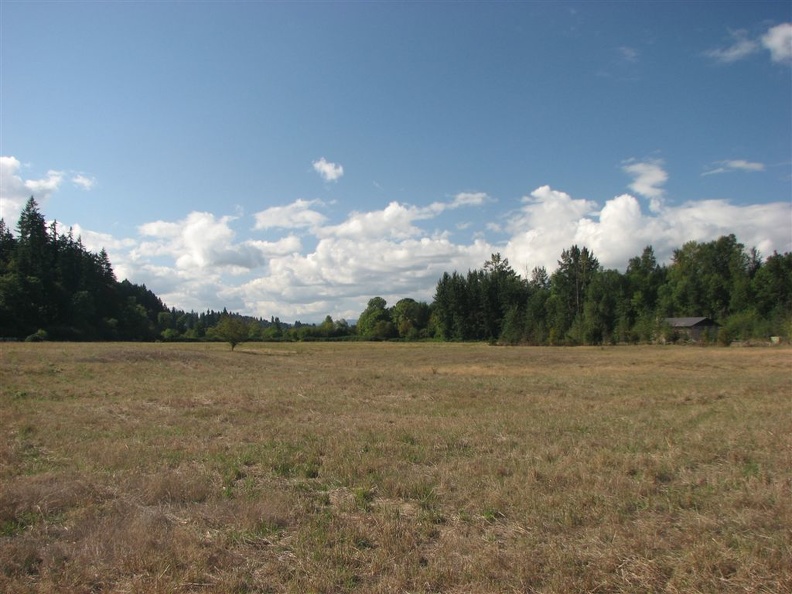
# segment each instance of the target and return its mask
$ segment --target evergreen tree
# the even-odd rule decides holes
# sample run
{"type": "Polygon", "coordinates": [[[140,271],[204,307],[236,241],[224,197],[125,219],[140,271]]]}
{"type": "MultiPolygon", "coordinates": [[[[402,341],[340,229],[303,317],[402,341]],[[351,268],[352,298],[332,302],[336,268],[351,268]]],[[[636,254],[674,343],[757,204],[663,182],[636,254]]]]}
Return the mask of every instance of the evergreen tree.
{"type": "Polygon", "coordinates": [[[40,212],[37,203],[32,195],[21,212],[17,226],[17,242],[16,257],[17,269],[22,276],[36,277],[42,280],[50,276],[51,271],[48,265],[48,261],[51,253],[49,247],[50,239],[48,234],[44,216],[40,212]]]}
{"type": "Polygon", "coordinates": [[[436,332],[436,336],[445,340],[450,340],[454,339],[453,332],[454,304],[455,296],[453,293],[452,278],[448,272],[444,272],[438,281],[436,287],[433,301],[432,320],[432,324],[436,332]]]}
{"type": "Polygon", "coordinates": [[[600,344],[618,341],[617,328],[621,306],[625,302],[624,293],[625,279],[617,270],[605,270],[594,273],[587,290],[584,307],[583,324],[584,341],[588,344],[600,344]]]}
{"type": "Polygon", "coordinates": [[[42,330],[53,339],[151,339],[155,337],[151,322],[164,307],[160,300],[148,290],[128,282],[117,283],[107,252],[103,250],[98,254],[89,252],[70,230],[65,234],[60,233],[57,222],[47,225],[35,199],[30,197],[21,214],[17,226],[17,239],[12,236],[4,221],[0,221],[0,336],[23,338],[42,330]]]}
{"type": "Polygon", "coordinates": [[[547,302],[550,295],[550,278],[544,267],[535,267],[532,272],[528,287],[529,296],[526,305],[526,311],[524,317],[524,328],[523,332],[524,340],[535,345],[547,344],[548,336],[548,307],[547,302]]]}
{"type": "Polygon", "coordinates": [[[582,314],[588,287],[599,268],[599,262],[585,246],[581,250],[577,245],[573,245],[570,249],[563,250],[556,270],[551,277],[551,295],[549,301],[553,310],[551,314],[551,328],[554,332],[556,340],[564,340],[567,335],[575,342],[581,342],[583,338],[582,333],[582,314]]]}
{"type": "MultiPolygon", "coordinates": [[[[507,260],[495,252],[481,269],[442,274],[431,305],[403,298],[390,308],[381,296],[371,299],[357,324],[358,335],[378,339],[434,335],[445,340],[499,340],[506,343],[559,344],[651,340],[663,317],[707,315],[722,324],[726,338],[743,338],[792,335],[792,254],[773,254],[764,263],[755,248],[747,251],[732,234],[707,243],[689,242],[675,251],[669,267],[658,264],[651,246],[629,261],[625,273],[603,269],[587,247],[563,250],[556,270],[550,277],[544,268],[534,268],[528,281],[516,274],[507,260]]],[[[269,322],[210,310],[200,313],[169,309],[151,290],[125,280],[118,282],[105,249],[96,254],[86,250],[80,238],[60,231],[57,222],[47,225],[33,196],[20,214],[16,237],[0,218],[0,337],[48,336],[60,339],[201,339],[209,329],[215,338],[224,335],[227,325],[245,325],[245,339],[333,338],[350,334],[349,324],[328,317],[319,325],[294,324],[293,329],[273,317],[269,322]]]]}
{"type": "Polygon", "coordinates": [[[0,219],[0,276],[6,273],[11,269],[12,261],[12,256],[16,249],[16,241],[13,235],[6,225],[4,219],[0,219]]]}
{"type": "Polygon", "coordinates": [[[625,301],[620,308],[619,333],[622,340],[626,340],[631,342],[651,340],[656,324],[656,319],[658,315],[658,301],[661,288],[665,281],[666,269],[658,264],[652,246],[646,246],[641,255],[630,259],[625,274],[625,301]]]}
{"type": "Polygon", "coordinates": [[[481,338],[491,340],[501,337],[508,313],[508,333],[512,340],[519,337],[522,333],[522,319],[527,299],[527,285],[516,273],[511,267],[507,258],[502,258],[499,253],[495,253],[484,265],[483,275],[481,275],[482,287],[481,295],[482,301],[483,334],[481,338]]]}

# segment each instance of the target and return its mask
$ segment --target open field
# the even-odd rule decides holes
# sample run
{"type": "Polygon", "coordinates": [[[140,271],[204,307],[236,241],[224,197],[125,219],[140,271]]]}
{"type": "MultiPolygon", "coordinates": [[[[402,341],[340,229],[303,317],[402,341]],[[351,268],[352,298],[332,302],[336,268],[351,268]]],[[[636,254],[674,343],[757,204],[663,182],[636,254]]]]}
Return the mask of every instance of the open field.
{"type": "Polygon", "coordinates": [[[222,344],[6,344],[0,346],[0,592],[792,592],[792,350],[781,348],[620,347],[616,348],[509,348],[452,344],[242,344],[234,353],[222,344]]]}

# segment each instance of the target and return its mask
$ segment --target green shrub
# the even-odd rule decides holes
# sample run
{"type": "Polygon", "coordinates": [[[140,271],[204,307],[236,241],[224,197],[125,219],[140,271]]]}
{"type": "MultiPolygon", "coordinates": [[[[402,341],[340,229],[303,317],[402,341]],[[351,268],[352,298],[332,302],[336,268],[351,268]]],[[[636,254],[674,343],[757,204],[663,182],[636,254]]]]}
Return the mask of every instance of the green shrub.
{"type": "Polygon", "coordinates": [[[30,335],[26,337],[25,342],[40,342],[48,340],[48,335],[46,331],[42,329],[38,329],[35,333],[30,335]]]}

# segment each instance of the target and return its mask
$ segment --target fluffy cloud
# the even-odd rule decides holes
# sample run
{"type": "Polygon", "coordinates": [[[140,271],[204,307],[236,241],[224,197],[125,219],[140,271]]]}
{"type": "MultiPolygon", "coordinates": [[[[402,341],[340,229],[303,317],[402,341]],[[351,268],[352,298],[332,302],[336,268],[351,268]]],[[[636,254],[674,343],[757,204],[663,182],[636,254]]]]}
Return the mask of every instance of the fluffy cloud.
{"type": "Polygon", "coordinates": [[[337,181],[344,173],[343,167],[339,164],[329,162],[323,157],[312,163],[314,170],[326,181],[337,181]]]}
{"type": "Polygon", "coordinates": [[[444,212],[455,208],[474,207],[489,199],[483,194],[461,194],[425,207],[392,202],[379,209],[351,213],[337,224],[329,224],[325,216],[313,209],[322,203],[302,200],[255,214],[257,230],[283,229],[287,235],[272,241],[238,240],[231,223],[246,227],[243,221],[196,212],[177,222],[155,221],[140,227],[140,239],[108,249],[119,277],[145,283],[169,304],[188,309],[228,308],[266,317],[275,315],[285,320],[319,321],[329,314],[336,318],[356,319],[371,296],[380,295],[391,304],[404,296],[431,301],[438,277],[447,271],[479,268],[496,251],[508,258],[517,272],[527,275],[534,266],[544,266],[552,273],[562,250],[574,244],[591,248],[604,267],[624,269],[629,259],[651,244],[659,260],[669,262],[674,249],[691,240],[708,241],[732,232],[748,246],[756,246],[763,254],[792,250],[787,222],[792,218],[792,205],[786,203],[740,206],[725,200],[710,200],[667,206],[655,200],[665,173],[657,162],[629,162],[624,171],[643,182],[644,195],[622,194],[600,203],[542,185],[525,196],[498,231],[509,237],[495,244],[481,236],[461,241],[453,240],[450,232],[428,232],[423,224],[431,219],[437,227],[444,212]],[[290,232],[298,228],[306,234],[305,243],[290,232]]]}
{"type": "Polygon", "coordinates": [[[360,240],[365,239],[373,239],[381,237],[406,238],[414,236],[420,233],[419,229],[413,225],[414,221],[432,216],[427,210],[412,206],[403,205],[397,202],[392,202],[382,210],[366,212],[353,212],[345,221],[338,225],[325,227],[319,231],[319,237],[327,237],[331,236],[353,238],[360,240]]]}
{"type": "Polygon", "coordinates": [[[296,229],[305,228],[318,228],[326,221],[326,216],[310,207],[322,205],[321,201],[299,199],[286,206],[271,207],[255,214],[255,230],[262,230],[276,228],[296,229]]]}
{"type": "Polygon", "coordinates": [[[176,270],[193,275],[203,274],[208,268],[218,268],[233,273],[240,273],[261,267],[266,263],[268,257],[300,250],[300,240],[292,235],[275,242],[249,241],[234,243],[235,233],[230,226],[233,217],[225,216],[218,219],[211,213],[201,212],[192,212],[183,220],[176,222],[157,221],[145,224],[139,227],[140,234],[148,239],[141,242],[131,255],[136,260],[166,256],[175,259],[176,270]]]}
{"type": "Polygon", "coordinates": [[[16,225],[19,215],[28,199],[33,196],[40,206],[44,206],[49,199],[62,187],[64,179],[69,176],[74,186],[84,190],[90,190],[96,183],[96,179],[79,173],[69,173],[57,170],[48,170],[44,177],[37,179],[23,179],[21,173],[25,167],[14,156],[0,156],[0,218],[4,219],[7,225],[12,228],[16,225]]]}
{"type": "Polygon", "coordinates": [[[792,218],[792,205],[780,202],[776,203],[739,206],[725,200],[705,200],[686,203],[667,212],[663,220],[665,230],[673,242],[670,247],[677,247],[687,240],[709,241],[725,234],[734,233],[741,242],[750,247],[757,247],[765,256],[776,250],[783,252],[792,250],[792,238],[789,231],[789,222],[792,218]]]}
{"type": "Polygon", "coordinates": [[[82,189],[87,190],[91,190],[95,186],[96,182],[95,178],[86,176],[82,174],[77,174],[72,177],[71,181],[74,185],[82,189]]]}
{"type": "Polygon", "coordinates": [[[83,228],[80,224],[76,224],[70,227],[74,237],[80,237],[85,248],[90,251],[97,253],[105,248],[110,253],[118,253],[133,249],[138,246],[138,241],[130,238],[118,238],[108,233],[97,232],[83,228]]]}
{"type": "Polygon", "coordinates": [[[640,162],[633,160],[629,160],[622,167],[623,171],[633,178],[633,182],[629,186],[634,192],[651,199],[650,208],[654,211],[658,211],[662,206],[661,200],[666,192],[662,187],[668,179],[668,174],[664,169],[662,160],[651,160],[640,162]]]}
{"type": "Polygon", "coordinates": [[[792,23],[783,23],[770,28],[767,32],[757,39],[750,38],[745,30],[741,30],[732,32],[732,44],[724,48],[718,48],[707,51],[705,55],[720,63],[729,64],[743,59],[757,52],[762,48],[768,50],[772,61],[779,63],[792,63],[792,23]]]}
{"type": "Polygon", "coordinates": [[[762,45],[771,52],[771,59],[775,62],[784,63],[788,63],[792,62],[792,23],[783,23],[768,30],[766,34],[762,36],[761,41],[762,45]]]}
{"type": "Polygon", "coordinates": [[[720,161],[716,163],[701,175],[709,175],[725,173],[737,171],[754,172],[763,171],[765,167],[763,163],[751,162],[744,160],[729,160],[725,161],[720,161]]]}
{"type": "Polygon", "coordinates": [[[456,208],[462,206],[476,206],[481,205],[488,201],[489,197],[486,193],[480,192],[463,192],[455,195],[452,201],[449,205],[450,208],[456,208]]]}
{"type": "Polygon", "coordinates": [[[406,296],[431,301],[437,280],[445,271],[467,269],[480,266],[491,254],[492,246],[482,241],[467,245],[454,244],[444,235],[397,239],[389,238],[374,238],[365,236],[343,237],[330,236],[320,240],[313,252],[274,258],[270,261],[268,273],[243,284],[235,291],[248,307],[262,313],[276,311],[284,319],[320,320],[329,313],[335,318],[356,319],[372,296],[382,296],[391,304],[406,296]]]}
{"type": "Polygon", "coordinates": [[[488,198],[487,193],[459,193],[447,202],[438,201],[424,207],[403,204],[394,201],[388,204],[384,209],[365,212],[352,212],[344,222],[337,225],[325,227],[317,231],[317,236],[321,238],[332,237],[345,237],[361,239],[365,238],[372,239],[387,237],[398,239],[404,239],[417,236],[424,232],[415,223],[422,220],[431,219],[446,211],[468,206],[475,206],[483,204],[488,198]]]}
{"type": "Polygon", "coordinates": [[[23,180],[19,173],[22,166],[19,160],[12,156],[0,156],[0,215],[9,227],[14,227],[21,211],[28,199],[33,195],[40,204],[47,201],[52,194],[60,187],[64,176],[64,172],[52,170],[48,171],[45,177],[38,179],[31,179],[23,180]]]}
{"type": "Polygon", "coordinates": [[[289,205],[268,209],[254,215],[257,230],[302,229],[316,240],[315,248],[305,249],[299,238],[289,235],[273,242],[248,240],[239,242],[232,228],[233,218],[195,212],[178,221],[154,221],[139,227],[140,239],[132,250],[110,254],[118,273],[131,273],[129,277],[150,287],[167,303],[178,307],[198,309],[227,307],[267,317],[274,314],[285,320],[319,321],[329,314],[336,318],[356,318],[373,295],[381,295],[392,303],[405,296],[431,300],[437,279],[447,270],[465,270],[481,265],[495,249],[483,239],[459,244],[451,241],[448,233],[426,233],[418,222],[434,218],[445,210],[481,204],[486,194],[458,194],[448,201],[422,207],[391,202],[382,209],[351,213],[336,225],[327,225],[324,215],[313,210],[321,202],[300,200],[289,205]]]}
{"type": "MultiPolygon", "coordinates": [[[[355,211],[332,223],[322,210],[326,205],[319,200],[299,200],[260,211],[248,218],[215,215],[209,212],[192,212],[180,220],[154,220],[138,227],[136,237],[119,239],[75,226],[75,231],[92,252],[106,247],[118,278],[145,284],[171,306],[197,310],[226,308],[265,317],[276,315],[285,320],[319,321],[329,314],[336,318],[356,319],[371,296],[380,295],[392,304],[403,296],[431,301],[438,277],[447,271],[479,268],[496,251],[508,258],[516,271],[527,275],[534,266],[544,266],[552,273],[562,250],[574,244],[590,247],[605,267],[623,269],[630,259],[651,243],[659,260],[668,262],[674,249],[691,240],[708,241],[729,233],[766,254],[792,250],[789,223],[792,218],[792,206],[788,202],[743,206],[724,200],[707,200],[669,206],[662,201],[667,174],[663,163],[657,160],[627,161],[621,165],[631,180],[631,191],[601,202],[572,195],[548,186],[539,187],[517,202],[500,225],[488,224],[486,232],[497,232],[498,241],[489,241],[482,235],[465,236],[449,229],[466,227],[450,215],[463,208],[475,209],[493,200],[484,192],[464,192],[424,206],[393,202],[364,211],[355,211]],[[254,234],[267,231],[266,241],[254,234]],[[239,236],[252,230],[253,237],[239,236]]],[[[21,165],[13,157],[0,160],[3,179],[3,196],[26,200],[32,188],[52,193],[69,176],[55,171],[40,180],[24,181],[19,175],[21,165]]],[[[758,171],[762,164],[741,160],[718,162],[711,171],[758,171]]]]}
{"type": "Polygon", "coordinates": [[[586,227],[592,216],[596,215],[597,203],[583,199],[575,199],[565,192],[554,190],[548,186],[541,186],[522,199],[523,205],[519,211],[513,214],[505,230],[511,237],[507,242],[504,252],[517,271],[525,272],[536,266],[543,266],[550,270],[554,269],[556,261],[562,250],[579,241],[580,230],[586,227]]]}
{"type": "Polygon", "coordinates": [[[574,198],[545,186],[534,191],[524,202],[524,206],[509,230],[512,235],[504,252],[517,270],[523,272],[536,266],[543,266],[553,271],[561,251],[575,244],[589,247],[605,267],[623,269],[631,257],[639,254],[645,245],[652,245],[659,260],[669,262],[674,249],[689,241],[709,241],[733,232],[746,246],[755,246],[764,254],[792,249],[788,223],[792,218],[792,205],[782,202],[758,205],[738,206],[726,200],[695,201],[672,207],[662,206],[656,211],[645,212],[637,198],[625,193],[606,202],[597,213],[594,203],[574,198]]]}

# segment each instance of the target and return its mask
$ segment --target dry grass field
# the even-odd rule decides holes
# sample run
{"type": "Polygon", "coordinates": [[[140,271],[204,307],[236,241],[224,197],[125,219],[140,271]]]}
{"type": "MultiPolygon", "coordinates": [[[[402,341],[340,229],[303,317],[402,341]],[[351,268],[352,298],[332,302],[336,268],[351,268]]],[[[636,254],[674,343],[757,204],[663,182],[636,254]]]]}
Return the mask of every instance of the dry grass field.
{"type": "Polygon", "coordinates": [[[472,592],[792,592],[792,350],[784,348],[617,347],[613,348],[512,348],[451,344],[244,344],[232,352],[223,344],[0,344],[0,592],[327,592],[472,592]]]}

